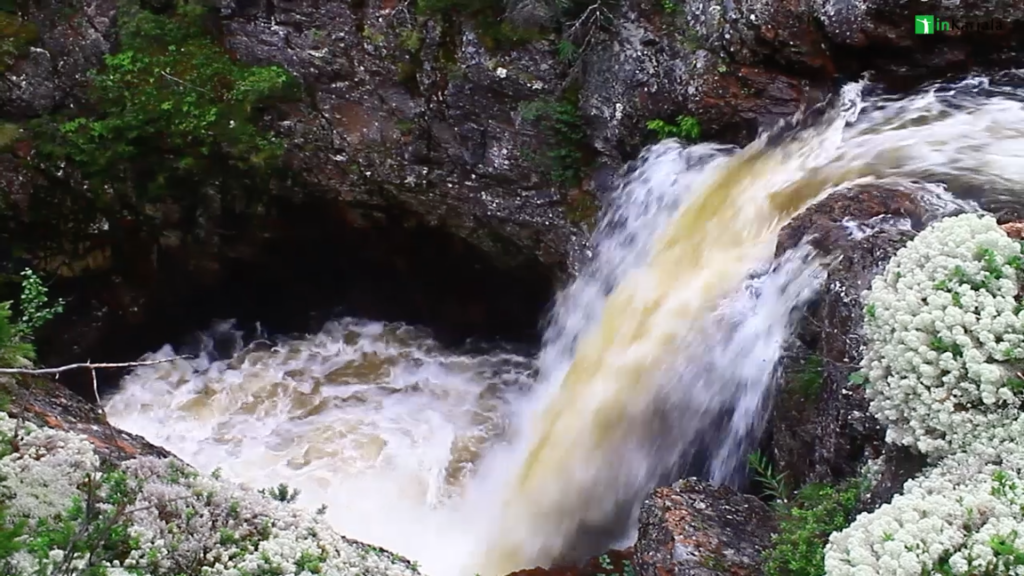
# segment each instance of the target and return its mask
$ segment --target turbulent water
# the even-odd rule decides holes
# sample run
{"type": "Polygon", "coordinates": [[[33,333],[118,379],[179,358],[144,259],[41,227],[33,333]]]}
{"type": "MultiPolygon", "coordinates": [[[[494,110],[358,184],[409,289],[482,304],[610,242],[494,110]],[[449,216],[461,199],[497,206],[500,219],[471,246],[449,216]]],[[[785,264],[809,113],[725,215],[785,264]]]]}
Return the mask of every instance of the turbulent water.
{"type": "Polygon", "coordinates": [[[703,144],[686,148],[671,140],[647,149],[610,203],[594,239],[592,263],[559,297],[538,359],[505,353],[471,354],[445,350],[416,328],[349,319],[329,323],[320,334],[303,339],[251,346],[228,361],[181,361],[138,369],[106,403],[111,421],[167,447],[205,471],[221,466],[227,476],[261,487],[283,481],[302,490],[301,505],[328,505],[328,518],[341,532],[415,558],[431,576],[495,575],[590,553],[620,537],[628,542],[640,500],[654,485],[683,470],[696,471],[718,482],[736,483],[745,454],[759,431],[781,347],[795,317],[826,277],[826,266],[804,246],[772,262],[777,233],[796,214],[831,191],[852,181],[922,179],[966,197],[1015,198],[1024,182],[1024,92],[974,79],[900,99],[863,97],[861,84],[847,86],[836,106],[762,138],[743,149],[703,144]]]}

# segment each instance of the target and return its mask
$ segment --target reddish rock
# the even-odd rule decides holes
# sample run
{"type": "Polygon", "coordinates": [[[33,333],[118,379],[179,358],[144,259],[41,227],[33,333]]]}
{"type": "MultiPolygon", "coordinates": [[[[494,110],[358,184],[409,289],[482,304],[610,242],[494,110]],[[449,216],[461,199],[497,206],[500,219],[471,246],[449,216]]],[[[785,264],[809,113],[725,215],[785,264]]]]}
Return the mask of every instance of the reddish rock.
{"type": "Polygon", "coordinates": [[[671,486],[656,488],[642,506],[635,556],[638,576],[709,576],[723,574],[738,576],[757,576],[762,574],[761,559],[771,540],[776,525],[770,509],[754,496],[740,494],[726,487],[716,487],[695,479],[685,479],[671,486]]]}
{"type": "Polygon", "coordinates": [[[20,419],[38,426],[59,429],[84,435],[96,448],[96,453],[103,461],[112,463],[121,462],[137,456],[150,456],[162,458],[174,457],[170,452],[150,443],[140,436],[126,432],[110,424],[101,409],[87,402],[50,378],[23,376],[0,376],[0,394],[5,400],[3,410],[12,418],[20,419]]]}
{"type": "Polygon", "coordinates": [[[1015,222],[1011,222],[1001,225],[1001,228],[1012,238],[1019,240],[1024,239],[1024,222],[1020,221],[1015,222]]]}

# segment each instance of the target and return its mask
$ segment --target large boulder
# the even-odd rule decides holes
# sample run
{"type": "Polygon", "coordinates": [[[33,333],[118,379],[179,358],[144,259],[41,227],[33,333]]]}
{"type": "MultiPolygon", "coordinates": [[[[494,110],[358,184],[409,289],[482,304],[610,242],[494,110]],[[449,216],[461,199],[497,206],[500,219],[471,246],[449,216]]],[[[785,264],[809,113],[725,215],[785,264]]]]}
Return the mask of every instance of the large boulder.
{"type": "Polygon", "coordinates": [[[637,542],[634,547],[636,573],[640,576],[711,576],[719,574],[733,574],[739,576],[756,576],[762,574],[761,557],[769,545],[776,526],[771,510],[754,496],[740,494],[727,487],[715,487],[705,482],[690,478],[682,480],[669,487],[656,488],[642,505],[637,542]]]}
{"type": "Polygon", "coordinates": [[[862,467],[873,459],[878,465],[874,493],[866,499],[879,504],[893,495],[907,479],[917,474],[925,464],[924,459],[884,443],[884,430],[869,411],[864,388],[852,374],[858,371],[863,352],[863,305],[861,297],[875,275],[883,271],[890,258],[919,231],[938,218],[964,210],[968,206],[952,200],[941,187],[910,181],[886,181],[850,185],[837,191],[800,214],[782,230],[777,246],[778,256],[805,240],[828,260],[828,279],[820,295],[801,321],[784,359],[781,389],[774,400],[769,431],[773,459],[792,487],[798,487],[811,482],[834,482],[862,474],[862,467]]]}

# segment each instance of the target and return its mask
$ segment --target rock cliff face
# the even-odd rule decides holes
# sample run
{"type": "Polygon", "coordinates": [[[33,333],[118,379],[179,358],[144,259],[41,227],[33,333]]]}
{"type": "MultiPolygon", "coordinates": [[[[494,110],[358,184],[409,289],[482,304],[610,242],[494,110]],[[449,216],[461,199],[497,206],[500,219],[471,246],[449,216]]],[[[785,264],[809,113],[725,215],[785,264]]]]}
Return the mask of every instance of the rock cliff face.
{"type": "MultiPolygon", "coordinates": [[[[654,137],[645,122],[692,114],[709,137],[736,142],[748,140],[756,130],[827,96],[840,81],[851,80],[868,70],[895,87],[947,74],[1018,64],[1024,6],[1011,0],[962,1],[955,12],[936,14],[959,24],[1000,18],[989,30],[953,30],[930,35],[913,35],[913,14],[932,12],[923,3],[870,0],[798,3],[776,1],[642,0],[585,3],[510,47],[487,32],[495,23],[442,10],[424,16],[413,3],[394,0],[330,1],[220,0],[219,21],[224,43],[242,62],[281,64],[304,82],[305,97],[267,113],[264,126],[288,140],[287,174],[266,214],[211,210],[197,232],[178,206],[153,207],[164,215],[160,238],[94,235],[86,255],[75,258],[62,291],[78,295],[55,337],[44,339],[45,360],[130,357],[210,315],[242,316],[289,301],[281,317],[346,303],[352,313],[381,314],[434,324],[459,336],[489,333],[529,337],[556,285],[571,274],[582,250],[583,224],[593,217],[597,200],[614,186],[616,168],[654,137]],[[300,283],[309,288],[295,292],[280,287],[300,283]]],[[[82,0],[72,6],[45,0],[6,7],[0,40],[0,185],[16,203],[30,202],[33,190],[55,184],[22,167],[33,146],[17,138],[23,121],[56,111],[85,108],[89,75],[117,45],[118,3],[113,0],[82,0]]]]}

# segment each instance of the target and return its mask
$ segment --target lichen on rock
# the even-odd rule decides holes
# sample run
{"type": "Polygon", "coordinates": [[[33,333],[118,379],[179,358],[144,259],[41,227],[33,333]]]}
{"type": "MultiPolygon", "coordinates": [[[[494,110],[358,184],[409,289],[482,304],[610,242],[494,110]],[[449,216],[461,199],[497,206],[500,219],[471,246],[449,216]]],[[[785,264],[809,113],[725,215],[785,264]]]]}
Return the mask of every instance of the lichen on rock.
{"type": "Polygon", "coordinates": [[[217,475],[203,475],[174,458],[137,457],[124,463],[104,466],[87,436],[52,428],[42,428],[0,413],[0,571],[18,574],[50,573],[57,568],[83,574],[88,567],[113,576],[195,574],[233,576],[317,574],[411,576],[419,573],[414,564],[392,553],[339,536],[314,514],[268,495],[224,480],[217,475]]]}

